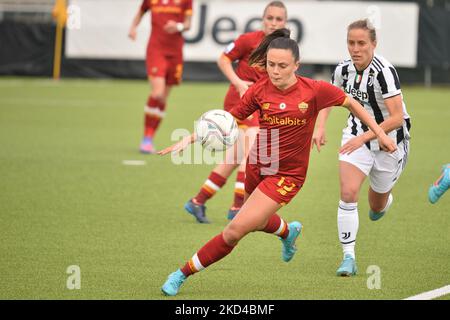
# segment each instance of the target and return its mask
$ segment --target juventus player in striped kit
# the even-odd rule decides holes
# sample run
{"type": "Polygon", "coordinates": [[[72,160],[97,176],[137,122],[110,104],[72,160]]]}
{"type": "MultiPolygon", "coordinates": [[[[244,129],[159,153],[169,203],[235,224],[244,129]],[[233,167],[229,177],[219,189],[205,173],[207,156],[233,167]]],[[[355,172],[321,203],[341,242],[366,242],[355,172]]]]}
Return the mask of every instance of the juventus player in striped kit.
{"type": "MultiPolygon", "coordinates": [[[[357,118],[354,114],[350,113],[347,126],[343,131],[342,145],[339,156],[340,188],[340,199],[338,207],[337,219],[339,238],[342,245],[344,256],[343,260],[337,271],[337,276],[351,276],[356,274],[357,270],[355,259],[355,244],[359,223],[357,204],[362,183],[368,175],[370,183],[368,198],[370,207],[369,214],[370,219],[375,221],[383,217],[393,202],[392,189],[406,165],[409,147],[409,138],[410,120],[404,103],[399,80],[396,70],[386,59],[374,53],[377,43],[375,30],[367,19],[353,22],[348,26],[347,41],[348,50],[351,58],[338,64],[332,76],[332,83],[345,91],[347,95],[358,101],[372,116],[388,135],[392,139],[397,142],[397,149],[393,154],[381,150],[373,132],[357,118]]],[[[325,123],[331,108],[320,112],[316,133],[313,138],[313,142],[320,152],[320,146],[325,144],[325,123]]]]}

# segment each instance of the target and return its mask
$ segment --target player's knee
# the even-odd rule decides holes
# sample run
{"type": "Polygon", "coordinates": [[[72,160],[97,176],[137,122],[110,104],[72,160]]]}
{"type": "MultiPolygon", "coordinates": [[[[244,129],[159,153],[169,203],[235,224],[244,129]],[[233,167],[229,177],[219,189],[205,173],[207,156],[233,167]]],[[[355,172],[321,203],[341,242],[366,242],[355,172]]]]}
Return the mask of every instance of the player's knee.
{"type": "Polygon", "coordinates": [[[165,103],[166,99],[165,95],[163,91],[159,92],[160,91],[153,91],[151,94],[152,98],[159,101],[161,103],[165,103]]]}
{"type": "Polygon", "coordinates": [[[341,193],[341,200],[345,202],[350,203],[357,202],[358,200],[358,198],[359,190],[355,188],[342,188],[341,193]]]}
{"type": "Polygon", "coordinates": [[[223,235],[225,242],[230,245],[235,245],[248,233],[244,227],[236,223],[231,223],[223,230],[223,235]]]}

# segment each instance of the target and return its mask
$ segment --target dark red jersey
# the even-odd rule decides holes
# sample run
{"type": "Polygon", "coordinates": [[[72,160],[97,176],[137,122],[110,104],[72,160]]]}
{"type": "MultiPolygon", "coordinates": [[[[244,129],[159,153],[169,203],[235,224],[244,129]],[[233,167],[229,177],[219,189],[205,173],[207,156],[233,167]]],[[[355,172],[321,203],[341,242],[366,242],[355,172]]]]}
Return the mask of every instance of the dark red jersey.
{"type": "MultiPolygon", "coordinates": [[[[237,66],[235,71],[239,78],[245,81],[255,82],[265,76],[266,76],[266,71],[261,68],[250,67],[248,63],[250,54],[257,48],[264,38],[265,36],[263,31],[247,32],[240,36],[233,42],[228,45],[224,53],[224,55],[232,61],[237,61],[237,66]]],[[[229,89],[226,95],[224,103],[224,108],[227,112],[240,103],[240,98],[239,93],[233,85],[230,85],[229,89]]],[[[249,118],[239,122],[239,125],[252,126],[258,126],[258,122],[255,114],[250,116],[249,118]]]]}
{"type": "Polygon", "coordinates": [[[345,93],[340,89],[324,81],[317,81],[303,77],[297,76],[297,82],[286,90],[281,90],[274,86],[268,77],[263,78],[249,88],[242,98],[240,105],[230,111],[237,119],[244,119],[254,112],[259,111],[260,132],[256,142],[253,146],[248,161],[262,168],[266,167],[266,174],[290,175],[302,179],[306,177],[311,147],[311,143],[315,122],[319,111],[324,108],[336,105],[342,105],[346,98],[345,93]]]}
{"type": "Polygon", "coordinates": [[[151,11],[151,33],[149,42],[149,46],[154,50],[162,50],[165,54],[179,55],[181,54],[184,40],[180,32],[170,34],[164,31],[164,25],[170,20],[178,22],[184,22],[186,16],[192,15],[192,0],[143,0],[141,7],[141,12],[151,11]]]}
{"type": "Polygon", "coordinates": [[[250,54],[257,48],[262,41],[264,39],[265,35],[263,31],[255,31],[246,33],[240,36],[233,42],[229,44],[224,53],[231,61],[238,61],[237,67],[235,71],[239,78],[243,79],[243,80],[255,82],[266,75],[265,70],[260,68],[250,67],[248,63],[250,54]]]}

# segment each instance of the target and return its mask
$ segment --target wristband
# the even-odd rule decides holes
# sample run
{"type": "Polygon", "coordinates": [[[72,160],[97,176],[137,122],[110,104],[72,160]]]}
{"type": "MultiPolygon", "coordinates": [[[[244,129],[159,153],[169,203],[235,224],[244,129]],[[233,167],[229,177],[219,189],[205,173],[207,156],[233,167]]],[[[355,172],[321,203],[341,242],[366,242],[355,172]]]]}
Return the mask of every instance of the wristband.
{"type": "Polygon", "coordinates": [[[183,32],[184,30],[184,24],[180,22],[179,22],[176,24],[176,28],[178,32],[183,32]]]}

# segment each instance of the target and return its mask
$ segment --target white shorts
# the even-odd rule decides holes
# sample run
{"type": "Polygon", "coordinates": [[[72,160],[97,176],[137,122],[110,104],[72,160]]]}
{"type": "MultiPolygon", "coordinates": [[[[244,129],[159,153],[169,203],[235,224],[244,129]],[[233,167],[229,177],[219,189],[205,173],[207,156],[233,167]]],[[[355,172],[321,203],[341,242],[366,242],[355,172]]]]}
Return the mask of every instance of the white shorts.
{"type": "MultiPolygon", "coordinates": [[[[386,193],[391,190],[399,178],[406,165],[409,151],[409,139],[405,139],[397,145],[397,150],[392,153],[378,150],[374,151],[369,150],[365,144],[361,147],[350,154],[339,154],[339,160],[347,162],[359,168],[369,179],[372,190],[378,193],[386,193]]],[[[341,143],[343,145],[349,140],[355,137],[352,134],[344,133],[341,143]]]]}

